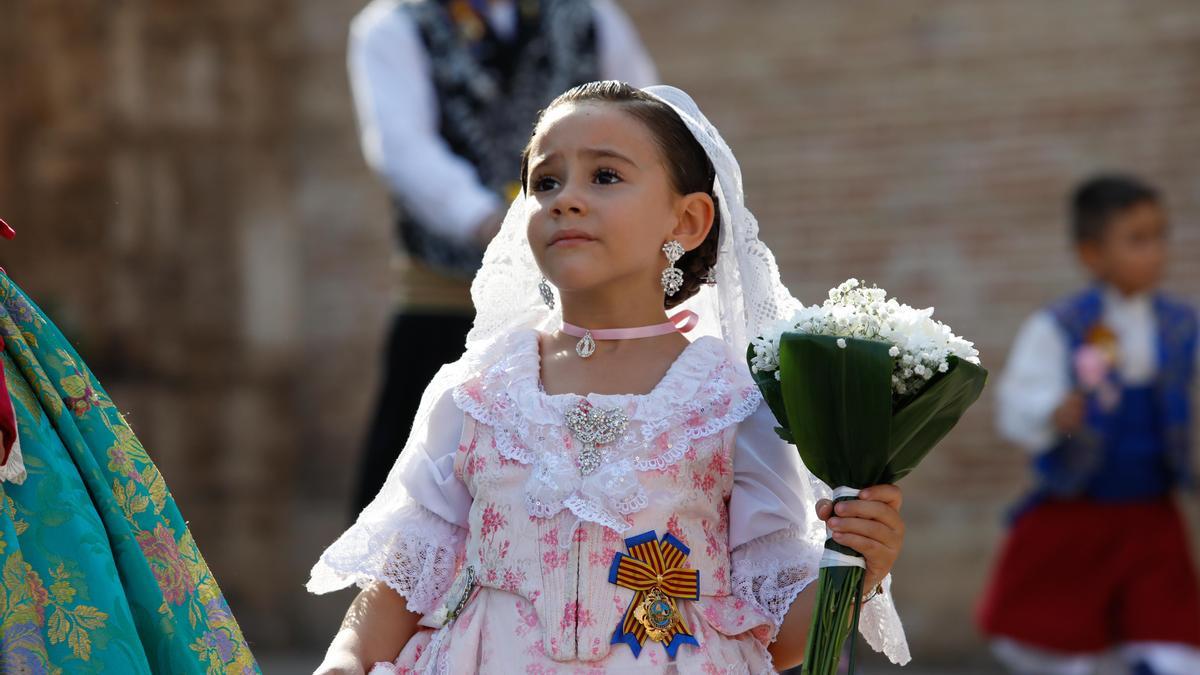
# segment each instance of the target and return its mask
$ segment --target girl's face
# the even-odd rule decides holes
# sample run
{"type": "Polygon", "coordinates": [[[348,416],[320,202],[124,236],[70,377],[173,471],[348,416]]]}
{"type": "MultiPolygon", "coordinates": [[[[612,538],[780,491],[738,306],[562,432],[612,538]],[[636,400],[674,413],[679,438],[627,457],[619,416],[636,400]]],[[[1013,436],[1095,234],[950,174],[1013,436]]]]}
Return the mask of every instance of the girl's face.
{"type": "Polygon", "coordinates": [[[661,245],[675,237],[689,249],[697,245],[674,235],[681,222],[687,220],[688,199],[676,193],[662,159],[656,139],[643,123],[614,104],[589,102],[561,104],[548,111],[538,127],[529,149],[527,190],[532,203],[527,235],[535,258],[543,274],[563,292],[587,291],[610,286],[662,294],[659,276],[666,263],[661,245]]]}

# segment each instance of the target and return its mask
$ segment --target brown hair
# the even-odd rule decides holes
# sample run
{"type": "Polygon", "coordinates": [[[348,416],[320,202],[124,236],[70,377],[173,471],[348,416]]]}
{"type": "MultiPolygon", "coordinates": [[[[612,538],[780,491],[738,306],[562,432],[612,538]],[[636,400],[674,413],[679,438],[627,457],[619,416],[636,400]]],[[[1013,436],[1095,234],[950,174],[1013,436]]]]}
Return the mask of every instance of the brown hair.
{"type": "Polygon", "coordinates": [[[1100,241],[1113,221],[1124,212],[1143,203],[1157,203],[1161,200],[1158,191],[1138,178],[1126,174],[1110,173],[1092,176],[1076,187],[1071,198],[1072,233],[1076,244],[1100,241]]]}
{"type": "MultiPolygon", "coordinates": [[[[717,262],[720,221],[720,209],[714,192],[715,172],[705,151],[676,112],[663,101],[623,82],[615,81],[598,81],[577,86],[556,97],[539,116],[538,124],[545,113],[561,103],[604,102],[618,104],[644,124],[655,138],[671,179],[672,187],[680,194],[685,195],[700,192],[707,194],[712,198],[715,206],[712,226],[704,241],[696,248],[687,252],[676,264],[684,273],[684,282],[680,291],[673,296],[664,296],[664,306],[669,309],[680,304],[697,293],[704,283],[704,279],[717,262]]],[[[527,144],[521,158],[521,183],[523,191],[528,192],[528,166],[530,149],[527,144]]]]}

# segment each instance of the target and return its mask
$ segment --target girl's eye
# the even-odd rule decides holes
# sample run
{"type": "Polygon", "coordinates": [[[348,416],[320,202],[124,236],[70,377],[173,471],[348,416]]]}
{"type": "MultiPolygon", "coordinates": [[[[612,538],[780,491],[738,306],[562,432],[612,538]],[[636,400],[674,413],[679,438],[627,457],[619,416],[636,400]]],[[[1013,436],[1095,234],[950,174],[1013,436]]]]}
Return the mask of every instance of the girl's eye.
{"type": "Polygon", "coordinates": [[[599,169],[595,174],[595,179],[597,183],[604,184],[614,184],[622,181],[619,175],[616,171],[609,169],[599,169]]]}
{"type": "Polygon", "coordinates": [[[558,180],[550,176],[544,176],[536,179],[533,184],[533,190],[536,192],[542,192],[554,189],[558,184],[558,180]]]}

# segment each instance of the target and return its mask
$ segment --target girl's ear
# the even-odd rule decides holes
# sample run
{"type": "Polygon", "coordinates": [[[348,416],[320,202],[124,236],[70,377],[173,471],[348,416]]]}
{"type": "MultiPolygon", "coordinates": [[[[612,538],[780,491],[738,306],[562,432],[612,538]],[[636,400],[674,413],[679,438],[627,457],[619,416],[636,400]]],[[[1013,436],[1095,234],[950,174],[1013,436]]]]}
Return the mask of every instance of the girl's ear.
{"type": "Polygon", "coordinates": [[[715,208],[712,196],[702,192],[697,192],[682,196],[676,206],[676,225],[671,234],[674,239],[680,242],[684,249],[689,251],[694,249],[704,242],[713,224],[715,208]]]}

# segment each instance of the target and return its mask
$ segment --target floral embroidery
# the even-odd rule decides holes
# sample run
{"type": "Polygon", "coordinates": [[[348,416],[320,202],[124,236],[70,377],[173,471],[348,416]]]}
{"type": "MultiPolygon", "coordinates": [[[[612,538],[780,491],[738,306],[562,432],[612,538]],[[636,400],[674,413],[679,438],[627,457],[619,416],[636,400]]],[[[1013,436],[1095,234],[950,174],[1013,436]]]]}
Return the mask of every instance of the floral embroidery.
{"type": "Polygon", "coordinates": [[[506,526],[506,519],[493,506],[489,505],[483,512],[482,519],[481,535],[484,537],[489,537],[506,526]]]}
{"type": "Polygon", "coordinates": [[[0,592],[0,662],[32,672],[70,672],[85,663],[98,672],[119,672],[128,667],[130,654],[143,653],[154,670],[169,670],[194,655],[203,671],[256,674],[257,667],[233,617],[174,504],[161,475],[122,416],[80,358],[54,327],[8,278],[0,274],[0,333],[5,341],[0,355],[17,412],[28,477],[24,485],[0,485],[4,519],[11,523],[11,529],[0,528],[0,556],[4,582],[0,592]],[[121,602],[158,619],[133,626],[128,615],[103,612],[121,602]],[[118,557],[105,550],[112,536],[128,537],[137,547],[118,557]],[[25,555],[21,543],[31,535],[40,542],[25,555]],[[191,655],[169,648],[169,644],[190,644],[191,655]],[[72,558],[56,558],[55,550],[70,550],[72,558]],[[89,467],[71,464],[90,455],[89,467]]]}
{"type": "Polygon", "coordinates": [[[183,604],[192,581],[190,573],[183,561],[175,541],[174,533],[159,523],[153,531],[139,531],[136,536],[138,543],[151,566],[152,572],[157,580],[167,602],[173,605],[183,604]]]}

